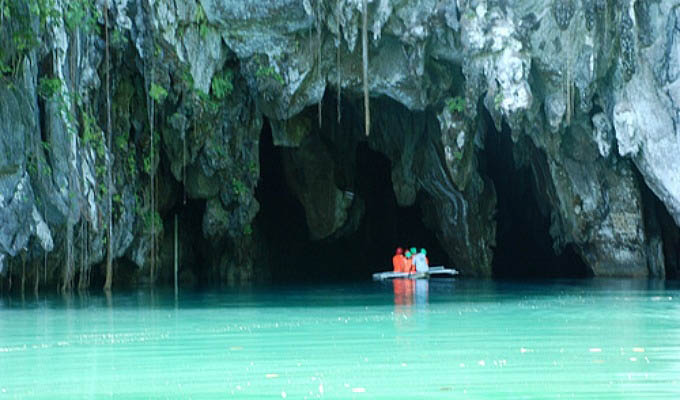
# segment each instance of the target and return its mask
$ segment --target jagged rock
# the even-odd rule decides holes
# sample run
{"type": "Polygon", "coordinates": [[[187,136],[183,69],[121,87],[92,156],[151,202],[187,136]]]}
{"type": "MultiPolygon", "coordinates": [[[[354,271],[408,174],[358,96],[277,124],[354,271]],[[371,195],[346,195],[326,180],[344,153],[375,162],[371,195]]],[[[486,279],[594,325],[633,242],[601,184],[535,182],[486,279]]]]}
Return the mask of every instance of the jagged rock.
{"type": "Polygon", "coordinates": [[[284,150],[284,166],[287,182],[304,207],[307,224],[312,240],[318,240],[328,237],[344,225],[348,218],[348,212],[354,196],[351,192],[341,190],[334,184],[334,166],[332,158],[318,136],[308,136],[299,148],[284,150]]]}

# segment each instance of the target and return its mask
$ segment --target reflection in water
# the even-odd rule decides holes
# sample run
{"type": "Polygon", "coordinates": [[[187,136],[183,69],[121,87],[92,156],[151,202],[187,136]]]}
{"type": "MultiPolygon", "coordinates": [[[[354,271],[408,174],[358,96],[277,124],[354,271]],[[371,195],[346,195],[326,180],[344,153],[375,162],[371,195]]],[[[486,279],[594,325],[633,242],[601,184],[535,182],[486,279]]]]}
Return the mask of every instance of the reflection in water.
{"type": "Polygon", "coordinates": [[[396,306],[410,305],[413,303],[414,287],[414,280],[410,279],[404,279],[398,278],[392,280],[394,293],[394,302],[396,306]]]}
{"type": "Polygon", "coordinates": [[[403,314],[410,314],[410,306],[415,303],[416,306],[423,306],[428,303],[429,291],[429,279],[405,279],[393,279],[392,281],[394,296],[395,312],[403,314]]]}
{"type": "Polygon", "coordinates": [[[429,279],[417,279],[415,283],[415,299],[416,305],[422,306],[427,304],[428,300],[429,284],[429,279]]]}

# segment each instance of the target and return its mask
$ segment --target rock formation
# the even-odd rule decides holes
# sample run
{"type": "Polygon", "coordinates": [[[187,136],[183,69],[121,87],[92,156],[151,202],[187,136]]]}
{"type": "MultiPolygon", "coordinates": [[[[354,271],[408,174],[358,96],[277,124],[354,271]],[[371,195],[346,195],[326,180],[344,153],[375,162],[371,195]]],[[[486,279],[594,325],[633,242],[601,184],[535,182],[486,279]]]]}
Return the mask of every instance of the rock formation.
{"type": "MultiPolygon", "coordinates": [[[[450,262],[468,275],[491,276],[496,238],[496,189],[485,167],[485,141],[488,135],[510,135],[515,167],[530,169],[538,205],[550,222],[549,232],[556,253],[571,245],[594,276],[679,277],[680,254],[680,0],[467,0],[441,1],[369,0],[366,11],[358,0],[22,0],[0,4],[0,264],[0,276],[18,275],[22,262],[39,285],[57,282],[64,288],[87,285],[106,255],[106,217],[113,215],[113,254],[117,268],[144,280],[153,262],[162,270],[154,279],[166,279],[172,216],[187,202],[200,205],[201,220],[183,221],[201,228],[181,232],[201,236],[205,272],[184,272],[213,280],[236,283],[267,275],[256,254],[265,247],[255,222],[260,206],[255,194],[260,174],[259,142],[264,123],[270,127],[275,145],[282,148],[287,184],[302,204],[312,239],[332,240],[355,231],[363,215],[360,196],[354,196],[354,175],[372,172],[356,170],[356,146],[363,142],[390,160],[392,186],[399,206],[420,205],[425,223],[436,235],[450,262]],[[368,17],[371,136],[363,134],[363,94],[360,20],[364,12],[368,17]],[[108,13],[111,59],[111,91],[107,94],[103,13],[108,13]],[[112,98],[113,148],[106,147],[106,96],[112,98]],[[105,185],[107,159],[113,163],[113,188],[105,185]],[[110,210],[105,199],[110,190],[114,200],[110,210]]],[[[194,237],[182,239],[183,254],[195,254],[194,237]]]]}

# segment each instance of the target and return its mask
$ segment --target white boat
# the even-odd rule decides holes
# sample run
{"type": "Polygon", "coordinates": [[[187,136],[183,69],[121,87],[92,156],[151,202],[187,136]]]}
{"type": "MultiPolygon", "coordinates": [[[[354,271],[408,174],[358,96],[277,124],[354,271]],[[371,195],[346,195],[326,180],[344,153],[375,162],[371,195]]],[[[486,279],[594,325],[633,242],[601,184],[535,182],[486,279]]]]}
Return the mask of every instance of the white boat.
{"type": "Polygon", "coordinates": [[[405,272],[398,272],[390,271],[374,273],[373,275],[373,280],[381,280],[397,278],[424,279],[428,278],[433,275],[447,275],[454,276],[459,274],[458,270],[445,268],[444,266],[435,266],[433,267],[429,267],[428,271],[424,272],[415,272],[411,273],[405,272]]]}

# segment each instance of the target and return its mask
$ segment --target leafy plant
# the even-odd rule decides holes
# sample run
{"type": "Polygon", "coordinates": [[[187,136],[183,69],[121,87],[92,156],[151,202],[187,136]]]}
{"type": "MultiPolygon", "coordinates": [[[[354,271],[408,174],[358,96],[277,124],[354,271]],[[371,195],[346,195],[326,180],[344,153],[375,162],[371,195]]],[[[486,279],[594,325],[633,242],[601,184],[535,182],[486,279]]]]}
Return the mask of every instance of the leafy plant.
{"type": "Polygon", "coordinates": [[[457,97],[447,99],[446,102],[447,107],[451,113],[460,113],[464,111],[466,103],[464,98],[461,96],[455,96],[457,97]]]}
{"type": "Polygon", "coordinates": [[[242,181],[237,178],[233,177],[235,178],[232,178],[232,187],[234,192],[237,196],[241,196],[247,192],[247,189],[245,185],[242,181]]]}
{"type": "Polygon", "coordinates": [[[222,74],[214,76],[211,84],[212,92],[213,96],[218,99],[221,100],[228,96],[232,93],[233,89],[233,73],[230,69],[226,69],[222,74]]]}
{"type": "Polygon", "coordinates": [[[128,39],[124,32],[118,29],[117,29],[113,31],[112,40],[112,44],[117,47],[122,47],[128,44],[128,39]]]}
{"type": "Polygon", "coordinates": [[[205,38],[209,31],[209,27],[205,12],[202,6],[198,4],[197,10],[195,18],[195,22],[199,28],[199,34],[201,38],[205,38]]]}
{"type": "Polygon", "coordinates": [[[256,78],[266,78],[268,77],[273,79],[281,85],[285,84],[283,77],[277,72],[273,66],[264,67],[266,66],[260,66],[256,72],[256,78]]]}
{"type": "Polygon", "coordinates": [[[60,79],[56,78],[46,78],[44,77],[40,79],[38,87],[38,93],[43,99],[48,100],[52,99],[56,94],[60,92],[62,87],[62,83],[60,79]]]}
{"type": "Polygon", "coordinates": [[[128,167],[130,174],[130,175],[134,176],[136,171],[136,161],[133,152],[130,152],[127,159],[128,167]]]}
{"type": "Polygon", "coordinates": [[[163,87],[157,84],[152,82],[151,87],[149,91],[149,95],[151,98],[157,102],[161,102],[167,97],[168,93],[163,87]]]}
{"type": "Polygon", "coordinates": [[[125,133],[121,133],[115,136],[115,140],[117,148],[122,151],[126,150],[127,146],[128,139],[128,135],[126,131],[125,133]]]}
{"type": "Polygon", "coordinates": [[[216,113],[219,108],[219,104],[213,100],[209,94],[204,92],[201,90],[196,90],[196,95],[199,100],[202,107],[207,111],[212,113],[216,113]]]}
{"type": "Polygon", "coordinates": [[[93,32],[98,33],[99,29],[97,22],[98,18],[101,17],[101,13],[93,0],[72,0],[69,1],[64,14],[64,19],[67,29],[72,32],[78,29],[82,29],[85,33],[89,33],[93,32]]]}

